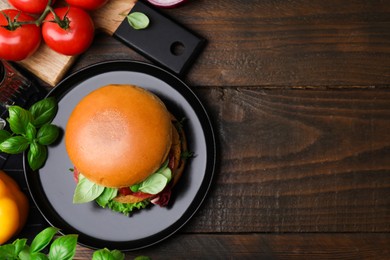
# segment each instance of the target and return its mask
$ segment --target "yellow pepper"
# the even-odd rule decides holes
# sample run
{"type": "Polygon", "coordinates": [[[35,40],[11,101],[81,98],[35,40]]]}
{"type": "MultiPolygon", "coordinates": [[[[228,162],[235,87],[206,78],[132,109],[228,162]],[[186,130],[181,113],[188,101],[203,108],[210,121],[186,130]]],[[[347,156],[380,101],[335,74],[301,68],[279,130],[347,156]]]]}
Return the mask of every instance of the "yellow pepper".
{"type": "Polygon", "coordinates": [[[29,208],[29,203],[27,198],[25,194],[21,191],[19,186],[11,177],[7,175],[4,171],[0,170],[0,245],[6,242],[16,234],[21,231],[26,222],[28,214],[29,208]]]}

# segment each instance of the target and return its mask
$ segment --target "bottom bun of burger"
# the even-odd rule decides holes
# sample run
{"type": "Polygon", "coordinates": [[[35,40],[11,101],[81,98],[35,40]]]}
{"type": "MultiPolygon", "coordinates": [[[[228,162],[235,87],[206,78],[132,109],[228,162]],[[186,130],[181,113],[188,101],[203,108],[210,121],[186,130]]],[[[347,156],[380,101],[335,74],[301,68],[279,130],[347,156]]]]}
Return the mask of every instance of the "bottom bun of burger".
{"type": "Polygon", "coordinates": [[[78,180],[73,199],[73,203],[83,203],[95,200],[101,207],[108,207],[115,211],[121,212],[127,215],[135,208],[142,208],[151,202],[164,206],[168,203],[172,188],[177,182],[183,171],[185,163],[183,153],[187,153],[186,140],[182,125],[167,109],[163,102],[154,94],[142,88],[131,85],[107,85],[94,90],[86,96],[76,105],[69,118],[65,132],[65,146],[70,159],[74,166],[74,174],[78,180]]]}

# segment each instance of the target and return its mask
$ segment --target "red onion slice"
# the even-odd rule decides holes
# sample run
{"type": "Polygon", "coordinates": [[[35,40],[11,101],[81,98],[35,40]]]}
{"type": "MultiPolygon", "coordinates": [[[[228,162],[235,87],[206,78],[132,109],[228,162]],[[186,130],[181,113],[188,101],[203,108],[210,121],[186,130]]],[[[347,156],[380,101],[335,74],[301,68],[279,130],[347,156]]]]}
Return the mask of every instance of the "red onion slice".
{"type": "Polygon", "coordinates": [[[154,5],[158,7],[166,8],[170,8],[177,7],[187,1],[185,0],[149,0],[147,1],[154,5]]]}

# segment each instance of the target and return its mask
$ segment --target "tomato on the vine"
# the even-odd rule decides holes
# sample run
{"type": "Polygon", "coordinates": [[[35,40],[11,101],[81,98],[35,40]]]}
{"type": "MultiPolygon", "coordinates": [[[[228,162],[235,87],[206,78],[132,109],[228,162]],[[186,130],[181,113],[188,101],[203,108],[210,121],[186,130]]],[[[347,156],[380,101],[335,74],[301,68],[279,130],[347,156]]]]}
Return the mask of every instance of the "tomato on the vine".
{"type": "Polygon", "coordinates": [[[109,1],[107,0],[66,0],[67,3],[72,6],[76,6],[82,8],[86,10],[94,10],[99,8],[106,4],[109,1]]]}
{"type": "MultiPolygon", "coordinates": [[[[8,0],[11,5],[17,9],[27,13],[37,14],[41,14],[45,9],[48,4],[49,0],[8,0]]],[[[54,4],[55,0],[51,0],[53,1],[50,3],[54,4]]]]}
{"type": "Polygon", "coordinates": [[[6,60],[17,61],[22,60],[32,55],[38,48],[41,42],[41,28],[34,24],[35,18],[20,11],[12,9],[7,9],[0,12],[0,58],[6,60]],[[33,24],[23,24],[29,21],[33,24]]]}
{"type": "Polygon", "coordinates": [[[49,13],[45,19],[45,21],[42,26],[42,33],[44,41],[50,48],[59,53],[66,55],[78,55],[88,49],[92,42],[94,37],[94,25],[92,19],[88,13],[82,9],[70,6],[71,7],[62,7],[54,9],[55,13],[61,21],[60,22],[56,21],[53,13],[49,13]]]}

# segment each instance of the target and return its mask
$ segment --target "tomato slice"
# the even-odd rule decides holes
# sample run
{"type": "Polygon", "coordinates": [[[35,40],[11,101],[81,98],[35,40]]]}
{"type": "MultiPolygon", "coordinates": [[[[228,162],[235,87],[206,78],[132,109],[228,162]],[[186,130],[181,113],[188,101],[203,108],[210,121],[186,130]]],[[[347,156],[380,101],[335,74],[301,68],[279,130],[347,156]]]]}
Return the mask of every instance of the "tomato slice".
{"type": "Polygon", "coordinates": [[[79,179],[79,172],[77,168],[75,167],[74,166],[73,173],[73,177],[75,182],[78,183],[79,179]]]}

